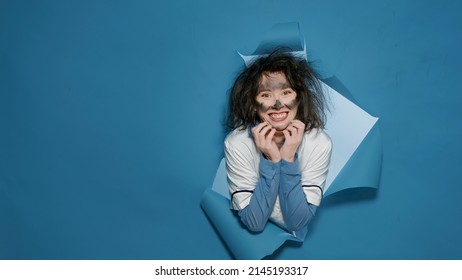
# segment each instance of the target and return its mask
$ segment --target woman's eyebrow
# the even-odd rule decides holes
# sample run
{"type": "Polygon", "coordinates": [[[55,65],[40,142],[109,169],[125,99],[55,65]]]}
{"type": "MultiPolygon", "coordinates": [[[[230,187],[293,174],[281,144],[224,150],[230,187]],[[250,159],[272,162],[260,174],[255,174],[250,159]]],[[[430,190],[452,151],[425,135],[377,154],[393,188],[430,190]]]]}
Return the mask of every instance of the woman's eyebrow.
{"type": "Polygon", "coordinates": [[[281,89],[292,89],[292,88],[290,84],[286,82],[287,83],[284,83],[281,87],[281,89]]]}

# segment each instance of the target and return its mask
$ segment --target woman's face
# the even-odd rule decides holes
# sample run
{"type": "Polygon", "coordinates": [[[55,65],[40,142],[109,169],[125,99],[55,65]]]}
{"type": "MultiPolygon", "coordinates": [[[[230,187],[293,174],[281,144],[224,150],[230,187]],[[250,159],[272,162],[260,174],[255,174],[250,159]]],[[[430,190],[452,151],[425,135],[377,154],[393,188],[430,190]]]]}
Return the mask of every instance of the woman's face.
{"type": "Polygon", "coordinates": [[[297,115],[298,102],[297,101],[297,94],[291,87],[284,73],[280,72],[273,73],[263,73],[256,99],[257,107],[256,109],[261,121],[265,121],[275,128],[278,132],[284,130],[297,115]]]}

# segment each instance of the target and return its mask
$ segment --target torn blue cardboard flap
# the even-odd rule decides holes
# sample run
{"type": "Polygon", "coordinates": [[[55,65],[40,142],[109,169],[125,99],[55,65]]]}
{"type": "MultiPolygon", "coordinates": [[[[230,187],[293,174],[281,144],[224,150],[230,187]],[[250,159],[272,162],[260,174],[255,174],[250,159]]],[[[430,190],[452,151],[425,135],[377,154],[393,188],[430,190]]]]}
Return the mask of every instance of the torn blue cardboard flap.
{"type": "MultiPolygon", "coordinates": [[[[372,116],[356,104],[353,97],[337,79],[334,77],[321,82],[330,110],[327,115],[326,131],[332,139],[333,148],[329,172],[324,190],[324,197],[348,189],[360,187],[378,188],[381,171],[382,155],[382,146],[378,118],[372,116]],[[344,95],[336,90],[344,91],[344,95]]],[[[308,230],[290,233],[270,222],[266,226],[264,230],[257,234],[250,232],[241,225],[238,218],[230,208],[230,198],[227,183],[225,160],[222,159],[219,166],[212,186],[205,191],[202,197],[201,206],[223,241],[236,259],[261,259],[271,254],[288,240],[303,242],[308,230]]],[[[246,65],[256,57],[266,54],[276,47],[285,46],[289,48],[306,59],[306,49],[300,38],[298,23],[285,23],[276,25],[264,38],[253,54],[249,56],[242,56],[246,65]]]]}

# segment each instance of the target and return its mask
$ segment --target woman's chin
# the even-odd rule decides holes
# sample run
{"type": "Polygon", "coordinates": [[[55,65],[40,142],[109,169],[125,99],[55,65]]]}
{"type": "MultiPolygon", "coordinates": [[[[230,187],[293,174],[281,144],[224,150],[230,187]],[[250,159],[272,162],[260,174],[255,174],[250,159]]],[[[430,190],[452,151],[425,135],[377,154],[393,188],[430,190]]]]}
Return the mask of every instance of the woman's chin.
{"type": "Polygon", "coordinates": [[[283,132],[286,128],[287,127],[283,128],[275,128],[276,130],[276,134],[283,134],[283,132]]]}

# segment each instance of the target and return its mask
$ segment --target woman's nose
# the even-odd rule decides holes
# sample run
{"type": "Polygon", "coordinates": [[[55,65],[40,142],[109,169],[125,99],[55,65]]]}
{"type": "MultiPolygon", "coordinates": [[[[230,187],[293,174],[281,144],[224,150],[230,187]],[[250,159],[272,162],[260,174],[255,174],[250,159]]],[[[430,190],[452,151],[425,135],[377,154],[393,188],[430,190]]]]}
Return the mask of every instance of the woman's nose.
{"type": "Polygon", "coordinates": [[[278,100],[280,99],[277,99],[272,107],[274,107],[272,108],[277,110],[281,109],[283,106],[283,104],[278,100]]]}

